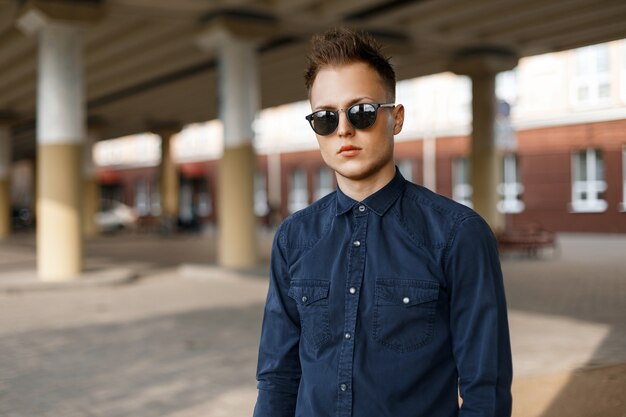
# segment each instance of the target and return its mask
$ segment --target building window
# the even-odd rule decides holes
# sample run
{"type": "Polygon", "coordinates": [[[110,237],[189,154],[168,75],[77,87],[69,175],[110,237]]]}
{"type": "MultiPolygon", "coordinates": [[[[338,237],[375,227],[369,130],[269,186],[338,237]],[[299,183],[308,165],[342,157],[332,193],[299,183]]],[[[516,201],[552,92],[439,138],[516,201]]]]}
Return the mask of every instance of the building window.
{"type": "MultiPolygon", "coordinates": [[[[197,212],[199,217],[205,217],[209,216],[212,212],[212,204],[211,197],[209,193],[206,189],[202,189],[204,190],[199,191],[197,198],[197,212]]],[[[206,187],[206,185],[203,186],[206,187]]]]}
{"type": "Polygon", "coordinates": [[[136,184],[135,189],[135,208],[139,216],[144,216],[149,215],[151,210],[150,203],[150,189],[148,181],[144,179],[140,179],[136,184]]]}
{"type": "Polygon", "coordinates": [[[523,192],[523,186],[520,179],[518,167],[518,157],[514,154],[506,154],[502,159],[502,181],[498,186],[498,192],[501,198],[498,204],[498,210],[503,213],[520,213],[524,210],[525,206],[521,199],[521,195],[523,192]]]}
{"type": "Polygon", "coordinates": [[[155,180],[151,182],[152,187],[152,191],[150,193],[150,214],[153,216],[160,216],[161,212],[161,205],[160,186],[159,182],[155,180]]]}
{"type": "Polygon", "coordinates": [[[184,224],[191,224],[194,220],[193,193],[193,185],[191,181],[184,179],[181,182],[179,190],[179,210],[178,217],[180,221],[184,224]]]}
{"type": "Polygon", "coordinates": [[[577,49],[574,52],[575,65],[574,66],[575,73],[573,79],[573,105],[581,107],[596,106],[610,103],[611,89],[610,57],[608,44],[600,44],[577,49]]]}
{"type": "MultiPolygon", "coordinates": [[[[626,211],[626,147],[625,145],[622,149],[622,201],[620,204],[620,211],[626,211]]],[[[626,47],[626,43],[624,46],[626,47]]]]}
{"type": "Polygon", "coordinates": [[[452,175],[453,185],[452,196],[454,200],[469,207],[472,207],[472,203],[471,199],[472,195],[472,187],[469,182],[469,160],[466,158],[458,158],[452,161],[452,175]]]}
{"type": "Polygon", "coordinates": [[[585,150],[574,152],[572,156],[572,201],[569,208],[573,212],[604,212],[607,208],[607,202],[601,198],[601,194],[606,190],[607,186],[604,180],[604,170],[602,154],[599,150],[590,148],[585,150]]]}
{"type": "Polygon", "coordinates": [[[413,165],[412,161],[408,159],[404,159],[397,162],[397,165],[399,170],[403,177],[409,181],[414,181],[413,176],[413,165]]]}
{"type": "Polygon", "coordinates": [[[308,204],[308,192],[306,172],[302,169],[295,169],[291,174],[289,198],[288,208],[291,213],[295,212],[306,207],[308,204]]]}
{"type": "Polygon", "coordinates": [[[266,175],[261,172],[257,172],[254,177],[254,211],[257,216],[262,217],[268,214],[269,210],[267,190],[267,184],[266,175]]]}
{"type": "Polygon", "coordinates": [[[318,200],[328,194],[334,191],[333,177],[332,172],[327,166],[323,166],[318,169],[317,173],[317,177],[315,195],[315,199],[318,200]]]}

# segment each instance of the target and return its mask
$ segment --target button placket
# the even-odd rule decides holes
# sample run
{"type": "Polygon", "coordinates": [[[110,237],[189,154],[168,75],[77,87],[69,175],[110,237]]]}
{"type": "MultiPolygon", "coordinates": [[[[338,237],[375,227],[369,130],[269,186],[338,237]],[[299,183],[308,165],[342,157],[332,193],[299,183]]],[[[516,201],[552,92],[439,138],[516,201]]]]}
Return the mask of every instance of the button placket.
{"type": "Polygon", "coordinates": [[[357,205],[352,211],[354,222],[354,227],[350,242],[349,254],[345,300],[345,317],[343,333],[343,340],[339,357],[338,386],[341,394],[338,405],[337,415],[344,417],[352,415],[352,397],[351,384],[353,376],[354,352],[357,334],[355,332],[357,325],[360,296],[360,288],[362,284],[365,267],[366,249],[366,238],[368,222],[368,211],[365,205],[357,205]]]}

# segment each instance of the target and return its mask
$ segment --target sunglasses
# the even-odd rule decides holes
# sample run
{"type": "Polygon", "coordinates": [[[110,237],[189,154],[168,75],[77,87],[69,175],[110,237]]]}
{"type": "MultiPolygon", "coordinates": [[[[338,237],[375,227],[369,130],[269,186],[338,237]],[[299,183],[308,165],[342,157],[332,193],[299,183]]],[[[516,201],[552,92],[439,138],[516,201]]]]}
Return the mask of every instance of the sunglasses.
{"type": "Polygon", "coordinates": [[[322,136],[326,136],[332,134],[337,129],[339,122],[339,112],[343,110],[349,122],[355,129],[366,129],[372,126],[375,122],[377,117],[378,108],[394,108],[395,104],[390,103],[386,104],[358,103],[345,109],[333,110],[320,110],[310,114],[305,117],[309,122],[315,133],[322,136]]]}

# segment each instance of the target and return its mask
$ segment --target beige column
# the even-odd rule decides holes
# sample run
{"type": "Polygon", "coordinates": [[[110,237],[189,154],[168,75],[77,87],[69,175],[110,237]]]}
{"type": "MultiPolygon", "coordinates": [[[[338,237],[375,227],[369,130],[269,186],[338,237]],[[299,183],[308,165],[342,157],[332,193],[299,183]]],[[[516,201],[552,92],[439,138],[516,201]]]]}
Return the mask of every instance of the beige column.
{"type": "Polygon", "coordinates": [[[37,268],[40,279],[50,281],[64,281],[79,278],[83,265],[82,227],[83,145],[86,136],[85,103],[82,63],[82,46],[85,35],[79,24],[94,20],[98,14],[97,6],[91,7],[68,2],[51,3],[40,1],[30,1],[25,4],[17,23],[23,31],[37,36],[38,44],[37,131],[37,268]]]}
{"type": "Polygon", "coordinates": [[[100,204],[100,187],[97,180],[95,164],[93,158],[93,147],[100,135],[101,127],[99,122],[89,122],[86,141],[84,146],[83,165],[83,202],[82,221],[83,237],[91,237],[95,236],[100,232],[95,220],[100,204]]]}
{"type": "Polygon", "coordinates": [[[281,194],[281,152],[272,152],[267,155],[268,174],[267,178],[268,198],[268,203],[272,209],[270,222],[275,225],[280,222],[281,194]]]}
{"type": "Polygon", "coordinates": [[[233,267],[247,267],[255,265],[257,260],[256,228],[257,224],[253,211],[254,205],[253,197],[254,193],[253,180],[255,161],[255,153],[251,144],[242,144],[238,146],[225,147],[219,168],[218,197],[218,224],[219,228],[218,261],[221,265],[233,267]]]}
{"type": "Polygon", "coordinates": [[[460,52],[453,63],[453,69],[456,73],[470,76],[472,81],[472,124],[471,147],[469,162],[470,166],[470,182],[472,186],[472,201],[474,209],[483,217],[495,232],[503,231],[505,226],[504,215],[497,210],[497,205],[499,198],[497,187],[500,181],[501,174],[499,169],[501,156],[496,148],[495,139],[496,104],[495,85],[495,77],[498,72],[511,69],[517,65],[517,56],[509,51],[498,50],[472,49],[460,52]]]}
{"type": "Polygon", "coordinates": [[[427,188],[436,193],[436,137],[430,134],[423,137],[423,185],[427,188]]]}
{"type": "Polygon", "coordinates": [[[152,127],[151,131],[161,137],[161,159],[158,171],[161,213],[161,226],[163,231],[170,232],[175,231],[179,214],[179,176],[178,169],[172,157],[172,137],[181,130],[181,126],[177,123],[167,123],[169,124],[152,127]]]}
{"type": "Polygon", "coordinates": [[[220,163],[218,197],[218,229],[219,233],[218,252],[218,261],[220,265],[232,267],[248,267],[256,264],[257,258],[256,218],[254,214],[254,191],[255,153],[252,145],[253,137],[252,123],[259,106],[256,51],[253,43],[226,37],[219,47],[220,117],[224,124],[224,153],[220,163]]]}
{"type": "Polygon", "coordinates": [[[11,185],[10,174],[12,157],[11,146],[10,123],[3,121],[0,117],[0,241],[9,237],[11,233],[11,185]]]}
{"type": "Polygon", "coordinates": [[[220,164],[218,188],[218,261],[220,265],[231,267],[249,267],[256,264],[257,258],[256,218],[254,214],[254,193],[255,153],[252,145],[254,133],[252,127],[255,116],[260,106],[256,40],[273,30],[266,22],[253,22],[219,21],[213,23],[198,39],[198,44],[206,50],[217,52],[219,77],[220,117],[224,127],[224,153],[220,164]],[[247,35],[255,38],[243,38],[247,35]]]}

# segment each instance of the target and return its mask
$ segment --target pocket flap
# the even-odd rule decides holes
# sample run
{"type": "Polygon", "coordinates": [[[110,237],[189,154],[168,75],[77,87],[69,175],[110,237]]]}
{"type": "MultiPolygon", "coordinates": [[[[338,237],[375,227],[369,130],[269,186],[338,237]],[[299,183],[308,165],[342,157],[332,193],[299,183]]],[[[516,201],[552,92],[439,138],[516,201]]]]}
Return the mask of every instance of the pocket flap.
{"type": "Polygon", "coordinates": [[[398,280],[378,280],[376,284],[376,299],[378,305],[386,305],[403,306],[407,307],[428,302],[437,300],[439,293],[439,283],[428,281],[398,280]]]}
{"type": "Polygon", "coordinates": [[[320,280],[293,280],[291,284],[288,295],[300,305],[308,305],[327,298],[329,293],[329,282],[320,280]]]}

